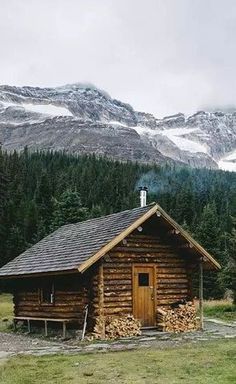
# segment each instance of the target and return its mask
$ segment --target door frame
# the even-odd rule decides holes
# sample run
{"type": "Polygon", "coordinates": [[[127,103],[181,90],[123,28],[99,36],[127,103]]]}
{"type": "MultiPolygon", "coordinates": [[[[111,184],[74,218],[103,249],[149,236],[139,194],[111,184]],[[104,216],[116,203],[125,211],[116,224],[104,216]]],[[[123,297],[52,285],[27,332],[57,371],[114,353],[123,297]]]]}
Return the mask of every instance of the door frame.
{"type": "MultiPolygon", "coordinates": [[[[132,263],[132,308],[133,316],[135,316],[135,291],[134,287],[135,283],[135,268],[152,268],[153,270],[153,289],[154,299],[152,300],[153,302],[153,313],[154,317],[153,322],[153,326],[146,327],[147,328],[155,327],[157,323],[156,317],[157,299],[157,279],[156,272],[157,274],[156,264],[152,263],[132,263]]],[[[144,328],[146,328],[145,327],[141,327],[144,328]]]]}

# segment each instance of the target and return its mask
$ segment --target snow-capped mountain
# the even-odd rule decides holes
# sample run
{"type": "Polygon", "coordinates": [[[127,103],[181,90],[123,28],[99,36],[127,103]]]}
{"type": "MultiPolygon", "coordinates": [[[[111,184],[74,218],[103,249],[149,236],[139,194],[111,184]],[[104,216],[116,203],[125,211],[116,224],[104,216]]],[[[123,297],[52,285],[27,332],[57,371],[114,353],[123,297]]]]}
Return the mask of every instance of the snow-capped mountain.
{"type": "Polygon", "coordinates": [[[194,167],[220,168],[236,171],[236,111],[230,113],[201,111],[191,116],[180,114],[159,119],[150,114],[135,111],[130,105],[111,98],[107,93],[89,84],[74,84],[52,88],[0,86],[0,141],[6,150],[22,150],[26,145],[31,149],[63,149],[71,152],[92,153],[99,155],[106,155],[121,160],[137,160],[141,162],[175,162],[187,164],[194,167]]]}

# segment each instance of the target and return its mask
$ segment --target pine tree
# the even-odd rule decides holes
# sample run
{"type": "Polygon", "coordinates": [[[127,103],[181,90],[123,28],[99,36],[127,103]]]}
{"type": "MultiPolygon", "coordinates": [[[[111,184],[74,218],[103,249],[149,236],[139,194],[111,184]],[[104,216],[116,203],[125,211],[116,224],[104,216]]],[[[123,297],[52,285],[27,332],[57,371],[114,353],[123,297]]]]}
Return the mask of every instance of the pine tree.
{"type": "Polygon", "coordinates": [[[80,196],[78,192],[69,189],[62,193],[62,194],[58,200],[54,199],[54,209],[51,229],[55,229],[65,224],[74,223],[85,220],[88,216],[88,212],[87,208],[83,207],[82,205],[80,196]]]}
{"type": "Polygon", "coordinates": [[[51,221],[53,209],[52,198],[52,190],[50,180],[47,173],[43,172],[37,184],[34,197],[34,200],[37,206],[38,210],[38,217],[41,224],[44,228],[43,232],[46,234],[49,232],[50,228],[51,221]]]}
{"type": "Polygon", "coordinates": [[[233,294],[233,301],[236,306],[236,218],[233,218],[233,224],[234,226],[231,233],[228,238],[229,240],[229,252],[228,257],[227,264],[225,268],[225,284],[228,288],[232,290],[233,294]]]}
{"type": "Polygon", "coordinates": [[[6,208],[7,190],[7,180],[6,175],[4,171],[3,158],[3,154],[0,146],[0,256],[0,265],[2,265],[3,264],[5,260],[4,260],[3,256],[5,252],[6,230],[6,228],[4,224],[4,216],[6,208]]]}
{"type": "MultiPolygon", "coordinates": [[[[197,228],[196,235],[199,241],[210,254],[220,262],[220,233],[219,222],[216,209],[215,202],[206,205],[203,210],[202,215],[200,218],[200,222],[197,228]]],[[[223,292],[219,284],[219,278],[215,271],[210,272],[204,272],[204,298],[217,298],[222,296],[223,292]]]]}

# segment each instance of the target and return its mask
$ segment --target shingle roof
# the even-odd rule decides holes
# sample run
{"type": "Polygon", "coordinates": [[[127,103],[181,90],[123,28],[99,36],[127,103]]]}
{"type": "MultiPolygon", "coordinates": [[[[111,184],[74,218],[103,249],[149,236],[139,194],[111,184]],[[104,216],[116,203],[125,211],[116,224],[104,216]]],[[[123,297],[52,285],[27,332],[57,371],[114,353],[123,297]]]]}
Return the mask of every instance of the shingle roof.
{"type": "Polygon", "coordinates": [[[0,277],[12,276],[39,273],[74,270],[95,254],[104,246],[110,242],[114,238],[154,207],[155,203],[150,205],[120,212],[99,218],[93,219],[78,223],[63,226],[48,236],[43,239],[20,255],[8,263],[0,269],[0,277]]]}

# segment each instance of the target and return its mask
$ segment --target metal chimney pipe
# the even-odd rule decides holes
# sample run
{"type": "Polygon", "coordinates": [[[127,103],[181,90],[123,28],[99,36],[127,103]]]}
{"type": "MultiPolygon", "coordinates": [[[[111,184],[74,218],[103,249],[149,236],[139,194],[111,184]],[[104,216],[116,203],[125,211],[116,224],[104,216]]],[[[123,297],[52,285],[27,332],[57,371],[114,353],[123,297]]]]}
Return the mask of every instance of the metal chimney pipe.
{"type": "Polygon", "coordinates": [[[147,196],[148,188],[146,187],[141,187],[139,188],[140,194],[140,205],[141,207],[145,207],[147,202],[147,196]]]}

